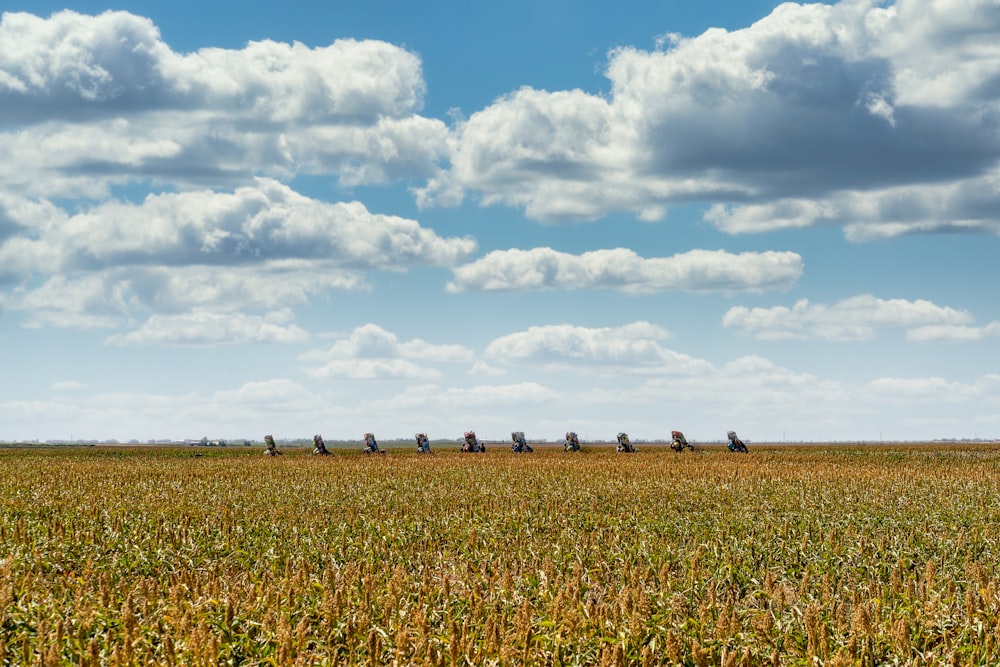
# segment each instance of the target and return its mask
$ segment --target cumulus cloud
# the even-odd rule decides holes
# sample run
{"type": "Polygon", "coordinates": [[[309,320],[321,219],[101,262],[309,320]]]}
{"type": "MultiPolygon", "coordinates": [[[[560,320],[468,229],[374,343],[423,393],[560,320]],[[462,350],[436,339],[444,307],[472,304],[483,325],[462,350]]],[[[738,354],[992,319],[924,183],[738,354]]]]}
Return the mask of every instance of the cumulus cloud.
{"type": "Polygon", "coordinates": [[[3,183],[22,192],[46,196],[99,196],[110,184],[142,179],[160,179],[176,183],[233,183],[254,174],[338,173],[345,183],[366,183],[430,173],[446,154],[447,128],[443,122],[418,116],[425,91],[420,58],[402,48],[374,40],[339,40],[327,46],[311,48],[299,43],[251,42],[242,50],[207,48],[185,55],[170,50],[150,20],[125,12],[106,12],[94,17],[63,10],[46,19],[23,13],[5,13],[0,21],[0,126],[17,130],[0,134],[0,150],[19,159],[0,168],[3,183]]]}
{"type": "Polygon", "coordinates": [[[49,270],[95,270],[113,266],[157,264],[175,266],[202,265],[238,265],[274,259],[301,259],[320,260],[339,267],[393,268],[416,264],[448,265],[473,251],[476,243],[468,237],[443,239],[413,220],[370,213],[360,202],[330,203],[308,198],[271,179],[260,179],[252,186],[241,187],[230,193],[202,191],[149,195],[140,205],[113,200],[72,215],[58,216],[29,237],[0,245],[0,257],[8,272],[18,270],[24,275],[40,267],[49,270]]]}
{"type": "Polygon", "coordinates": [[[328,203],[308,198],[275,181],[261,178],[253,185],[230,192],[196,191],[151,195],[137,204],[113,200],[70,215],[41,206],[8,204],[6,215],[20,231],[0,242],[0,278],[15,284],[0,301],[10,311],[24,311],[31,326],[113,327],[145,313],[171,315],[194,310],[212,310],[219,316],[240,309],[269,308],[306,303],[310,297],[333,291],[366,289],[365,272],[375,269],[404,270],[416,265],[449,265],[467,256],[477,246],[471,238],[443,238],[411,219],[371,213],[360,203],[328,203]],[[40,218],[30,217],[39,210],[47,214],[40,218]]]}
{"type": "Polygon", "coordinates": [[[440,376],[440,372],[430,364],[449,363],[471,364],[474,360],[473,352],[464,346],[452,344],[436,345],[420,339],[401,342],[396,335],[374,324],[367,324],[356,328],[346,337],[340,338],[327,348],[306,352],[297,358],[303,363],[304,372],[313,377],[327,379],[432,379],[440,376]]]}
{"type": "Polygon", "coordinates": [[[475,193],[482,205],[503,204],[522,208],[529,217],[552,222],[593,219],[622,210],[647,220],[662,219],[669,205],[694,201],[718,201],[706,219],[733,233],[824,224],[857,225],[862,208],[869,223],[898,223],[876,230],[853,226],[851,239],[935,231],[954,220],[970,231],[996,231],[997,187],[989,188],[1000,153],[1000,139],[994,130],[1000,92],[995,73],[1000,65],[1000,15],[993,0],[964,0],[960,3],[901,0],[888,4],[866,0],[831,4],[782,4],[764,19],[738,31],[713,29],[695,37],[669,36],[662,51],[619,48],[610,53],[606,73],[612,88],[607,97],[576,90],[551,92],[525,88],[500,98],[457,127],[451,165],[417,192],[422,205],[459,202],[463,191],[475,193]],[[927,200],[907,210],[903,190],[929,187],[927,200]],[[945,187],[978,194],[971,201],[945,187]]]}
{"type": "Polygon", "coordinates": [[[456,149],[451,156],[450,171],[431,180],[426,188],[417,189],[418,202],[424,206],[442,201],[455,202],[455,190],[470,189],[482,192],[482,204],[500,203],[524,207],[530,217],[545,219],[572,219],[597,217],[593,209],[606,197],[623,206],[631,196],[625,181],[629,178],[627,142],[618,140],[617,132],[628,129],[614,122],[613,109],[604,99],[576,90],[550,93],[523,87],[472,116],[460,126],[456,149]]]}
{"type": "Polygon", "coordinates": [[[694,250],[666,258],[642,258],[633,251],[622,248],[594,251],[576,255],[556,251],[550,248],[495,251],[474,262],[452,269],[455,277],[447,286],[448,291],[521,291],[551,289],[586,289],[599,288],[614,289],[630,293],[644,293],[668,290],[699,292],[731,292],[789,288],[802,274],[802,261],[799,255],[789,252],[774,252],[733,254],[723,251],[694,250]]]}
{"type": "Polygon", "coordinates": [[[486,357],[504,364],[531,364],[553,369],[571,368],[584,373],[605,373],[686,375],[712,368],[708,362],[666,348],[661,343],[671,336],[667,330],[647,322],[639,321],[618,327],[592,328],[564,325],[534,326],[525,331],[509,334],[493,340],[486,348],[486,357]]]}
{"type": "Polygon", "coordinates": [[[163,41],[152,21],[123,11],[109,11],[93,17],[67,10],[45,18],[18,12],[5,13],[0,24],[0,53],[4,64],[0,90],[6,99],[4,115],[13,116],[20,105],[36,99],[40,113],[59,114],[58,100],[92,104],[96,112],[112,116],[122,108],[162,106],[168,100],[177,108],[211,107],[268,120],[343,117],[403,116],[420,105],[424,89],[417,56],[385,42],[340,40],[327,47],[311,48],[299,43],[251,42],[241,51],[208,48],[189,54],[174,53],[163,41]]]}
{"type": "Polygon", "coordinates": [[[829,305],[811,303],[806,299],[799,300],[790,308],[783,306],[764,308],[733,307],[723,316],[723,325],[745,331],[760,339],[795,339],[816,338],[841,341],[870,339],[874,337],[879,329],[888,328],[919,329],[926,326],[945,325],[960,325],[972,321],[968,312],[934,304],[927,300],[880,299],[870,295],[857,295],[829,305]]]}

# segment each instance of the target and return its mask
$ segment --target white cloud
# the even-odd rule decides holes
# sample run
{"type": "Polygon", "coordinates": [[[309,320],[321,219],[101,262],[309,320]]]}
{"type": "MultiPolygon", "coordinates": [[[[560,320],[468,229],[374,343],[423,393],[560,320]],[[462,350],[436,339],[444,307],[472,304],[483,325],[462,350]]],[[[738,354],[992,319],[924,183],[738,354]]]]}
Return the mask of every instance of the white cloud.
{"type": "Polygon", "coordinates": [[[304,372],[313,377],[325,379],[345,378],[350,379],[433,379],[442,374],[430,364],[448,363],[471,364],[474,360],[473,352],[463,346],[454,344],[436,345],[420,339],[400,342],[396,335],[374,324],[367,324],[356,328],[346,337],[338,339],[329,348],[309,351],[297,357],[303,365],[304,372]]]}
{"type": "Polygon", "coordinates": [[[479,291],[606,288],[635,293],[675,290],[698,292],[731,292],[789,288],[802,274],[802,260],[797,254],[789,252],[774,252],[733,254],[723,251],[695,250],[665,258],[642,258],[633,251],[622,248],[594,251],[576,255],[556,251],[550,248],[536,248],[529,250],[493,251],[477,261],[452,269],[455,279],[446,286],[450,292],[479,291]]]}
{"type": "Polygon", "coordinates": [[[996,73],[1000,67],[1000,43],[995,39],[1000,27],[1000,14],[993,0],[900,0],[890,6],[870,10],[868,21],[877,40],[876,51],[890,60],[894,65],[893,91],[902,104],[951,107],[957,104],[985,102],[993,105],[996,101],[996,73]],[[934,58],[923,57],[927,50],[933,50],[934,58]]]}
{"type": "Polygon", "coordinates": [[[299,43],[251,42],[242,50],[207,48],[185,55],[170,50],[151,21],[125,12],[108,12],[92,17],[65,10],[45,19],[22,13],[4,13],[0,23],[0,122],[18,130],[0,135],[0,152],[19,157],[0,166],[0,181],[13,191],[48,196],[99,196],[110,184],[150,178],[189,183],[232,183],[254,174],[339,173],[347,183],[367,183],[431,173],[446,154],[447,128],[443,122],[418,116],[425,91],[420,58],[400,47],[373,40],[338,40],[328,46],[311,48],[299,43]]]}
{"type": "Polygon", "coordinates": [[[418,201],[423,205],[454,202],[456,187],[482,191],[484,204],[501,203],[525,207],[530,217],[546,219],[572,219],[595,217],[594,208],[602,199],[610,197],[621,206],[630,196],[626,181],[630,175],[627,170],[615,174],[617,168],[628,166],[628,142],[617,136],[618,131],[628,129],[614,122],[612,107],[604,100],[577,90],[551,93],[523,88],[474,114],[459,127],[459,140],[452,155],[450,172],[431,180],[427,188],[418,190],[418,201]]]}
{"type": "Polygon", "coordinates": [[[720,229],[729,233],[764,232],[790,228],[801,228],[829,220],[835,216],[835,211],[832,205],[826,202],[810,199],[797,199],[755,204],[736,205],[714,204],[705,213],[704,218],[720,229]]]}
{"type": "Polygon", "coordinates": [[[361,272],[337,268],[324,261],[305,259],[276,259],[240,266],[129,267],[128,271],[109,269],[104,272],[127,285],[135,303],[148,310],[171,313],[194,308],[210,308],[223,313],[244,308],[276,308],[286,305],[308,303],[311,296],[321,295],[334,291],[360,291],[368,288],[361,272]]]}
{"type": "Polygon", "coordinates": [[[15,283],[6,295],[0,292],[0,303],[11,310],[27,312],[29,326],[113,327],[146,313],[171,315],[197,310],[223,313],[256,308],[274,308],[307,302],[309,298],[336,290],[366,289],[365,272],[376,269],[399,271],[418,265],[447,266],[467,256],[477,245],[471,238],[444,238],[413,220],[371,213],[361,203],[328,203],[303,196],[276,181],[263,179],[229,193],[202,191],[150,195],[140,204],[112,201],[72,214],[57,213],[45,206],[19,202],[9,197],[0,202],[14,233],[0,239],[0,277],[15,283]]]}
{"type": "Polygon", "coordinates": [[[18,246],[0,245],[0,258],[24,274],[41,267],[52,271],[93,270],[112,266],[161,264],[170,266],[227,264],[236,266],[268,259],[319,259],[334,266],[368,268],[397,268],[415,264],[448,265],[471,253],[476,243],[468,237],[443,239],[413,220],[371,213],[360,203],[327,203],[298,194],[288,187],[270,179],[258,179],[253,186],[241,187],[230,193],[203,191],[150,195],[140,205],[112,200],[79,213],[54,219],[18,246]]]}
{"type": "Polygon", "coordinates": [[[221,313],[196,310],[192,312],[178,315],[153,315],[138,329],[109,337],[106,342],[112,345],[128,346],[135,345],[208,345],[246,343],[299,343],[308,339],[307,332],[291,323],[292,313],[288,308],[261,316],[254,316],[241,313],[221,313]]]}
{"type": "Polygon", "coordinates": [[[791,308],[780,306],[769,308],[749,308],[741,306],[732,308],[723,316],[723,326],[741,329],[761,339],[791,339],[817,338],[829,340],[863,340],[873,338],[880,328],[903,328],[912,329],[930,325],[956,325],[971,322],[971,317],[967,312],[937,305],[927,300],[910,301],[903,299],[882,300],[871,295],[859,295],[842,300],[830,305],[812,304],[806,299],[799,300],[791,308]]]}
{"type": "Polygon", "coordinates": [[[496,339],[487,346],[486,357],[507,364],[534,364],[553,369],[571,368],[584,373],[621,374],[687,375],[712,368],[708,362],[667,349],[660,343],[669,337],[669,331],[648,322],[640,321],[613,328],[592,328],[564,325],[534,326],[525,331],[506,335],[496,339]]]}
{"type": "MultiPolygon", "coordinates": [[[[142,98],[140,94],[163,84],[163,75],[158,63],[172,55],[159,41],[159,34],[151,21],[122,12],[108,12],[98,17],[83,16],[71,11],[62,11],[47,19],[24,13],[4,12],[0,26],[0,52],[4,65],[0,82],[0,91],[14,100],[21,96],[52,101],[63,99],[100,103],[113,99],[142,98]]],[[[6,113],[11,115],[18,107],[8,105],[6,113]]]]}
{"type": "MultiPolygon", "coordinates": [[[[824,224],[857,225],[854,213],[872,197],[882,202],[868,209],[870,223],[899,223],[903,228],[882,228],[889,235],[934,231],[952,223],[974,231],[997,231],[997,188],[982,192],[982,180],[1000,159],[1000,143],[991,120],[1000,106],[1000,92],[995,73],[1000,63],[1000,23],[993,0],[925,3],[919,0],[899,0],[893,4],[847,1],[834,4],[783,4],[753,26],[731,32],[715,28],[691,39],[672,34],[661,52],[622,47],[609,54],[610,95],[604,97],[577,90],[551,92],[524,88],[500,98],[456,127],[451,166],[417,191],[420,204],[454,204],[469,190],[483,205],[502,204],[523,208],[528,217],[553,222],[587,220],[626,210],[645,220],[662,219],[669,205],[697,201],[719,202],[707,218],[728,232],[744,232],[824,224]],[[942,183],[978,194],[973,201],[952,197],[925,211],[928,222],[917,224],[894,219],[904,202],[899,189],[939,188],[942,183]],[[975,206],[973,202],[993,202],[991,207],[975,206]]],[[[865,235],[852,226],[852,238],[865,235]]]]}

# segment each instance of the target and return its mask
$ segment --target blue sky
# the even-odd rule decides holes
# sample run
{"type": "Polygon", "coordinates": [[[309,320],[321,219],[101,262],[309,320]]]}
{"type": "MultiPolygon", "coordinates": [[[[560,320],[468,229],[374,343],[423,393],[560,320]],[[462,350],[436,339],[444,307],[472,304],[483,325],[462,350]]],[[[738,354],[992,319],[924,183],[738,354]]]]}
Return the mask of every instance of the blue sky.
{"type": "Polygon", "coordinates": [[[1000,6],[990,0],[850,1],[823,4],[642,0],[588,8],[566,1],[469,2],[105,3],[5,2],[0,31],[0,243],[0,440],[309,437],[412,437],[453,438],[472,428],[485,438],[506,438],[513,429],[539,440],[574,430],[586,439],[659,438],[678,428],[696,440],[720,439],[731,428],[750,441],[1000,437],[1000,314],[995,296],[1000,200],[1000,6]]]}

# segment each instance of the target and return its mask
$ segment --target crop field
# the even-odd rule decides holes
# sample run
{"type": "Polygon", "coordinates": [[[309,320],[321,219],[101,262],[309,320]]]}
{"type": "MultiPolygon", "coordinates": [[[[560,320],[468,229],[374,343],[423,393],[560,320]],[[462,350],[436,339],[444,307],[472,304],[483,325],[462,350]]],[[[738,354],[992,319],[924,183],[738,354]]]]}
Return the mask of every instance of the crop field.
{"type": "Polygon", "coordinates": [[[105,448],[0,451],[0,664],[23,665],[762,665],[989,664],[1000,652],[1000,450],[989,446],[752,447],[749,455],[730,454],[721,448],[681,454],[648,446],[632,456],[594,447],[574,455],[539,446],[534,454],[516,455],[497,447],[480,456],[441,450],[426,458],[402,449],[376,458],[343,451],[319,459],[303,450],[270,460],[255,449],[214,450],[196,458],[191,449],[105,448]]]}

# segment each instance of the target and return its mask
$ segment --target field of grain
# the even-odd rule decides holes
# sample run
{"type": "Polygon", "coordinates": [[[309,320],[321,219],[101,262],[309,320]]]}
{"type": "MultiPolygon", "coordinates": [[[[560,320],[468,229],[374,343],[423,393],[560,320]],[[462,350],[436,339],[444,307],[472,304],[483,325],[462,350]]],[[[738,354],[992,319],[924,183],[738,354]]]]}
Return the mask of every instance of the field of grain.
{"type": "Polygon", "coordinates": [[[189,449],[0,450],[0,665],[282,665],[384,664],[471,665],[755,665],[988,664],[1000,651],[1000,451],[989,447],[843,447],[755,448],[744,457],[716,449],[682,454],[647,447],[632,456],[597,447],[577,454],[541,448],[527,456],[495,448],[483,456],[442,451],[425,458],[404,450],[369,458],[350,451],[319,459],[302,452],[268,460],[258,450],[217,450],[196,458],[189,449]]]}

